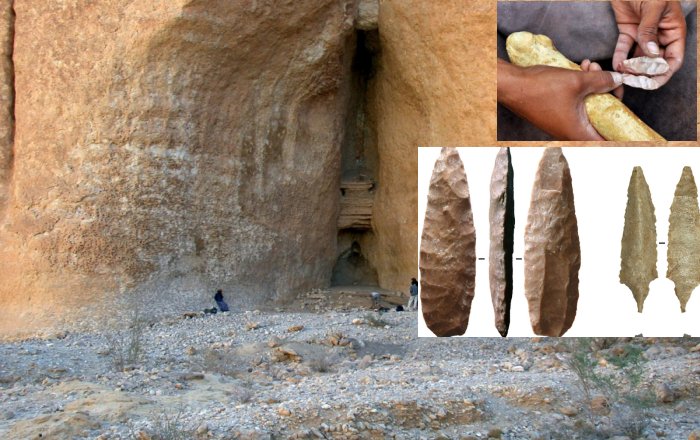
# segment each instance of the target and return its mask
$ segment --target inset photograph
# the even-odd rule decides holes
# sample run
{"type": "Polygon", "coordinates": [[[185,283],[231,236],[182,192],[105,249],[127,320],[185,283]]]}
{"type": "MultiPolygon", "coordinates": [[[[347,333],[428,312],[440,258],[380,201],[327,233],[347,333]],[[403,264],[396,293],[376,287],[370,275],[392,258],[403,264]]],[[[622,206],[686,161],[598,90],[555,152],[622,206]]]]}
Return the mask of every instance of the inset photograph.
{"type": "Polygon", "coordinates": [[[531,336],[622,337],[640,335],[661,337],[696,336],[700,331],[700,294],[696,292],[700,283],[700,211],[694,173],[700,171],[700,148],[669,147],[657,148],[601,147],[573,148],[551,147],[475,147],[445,148],[419,148],[418,192],[419,268],[419,291],[418,336],[527,337],[531,336]]]}
{"type": "Polygon", "coordinates": [[[697,65],[696,2],[637,2],[623,1],[601,2],[536,2],[502,1],[498,3],[497,22],[498,69],[497,73],[498,95],[497,137],[499,141],[650,141],[697,141],[697,65]]]}

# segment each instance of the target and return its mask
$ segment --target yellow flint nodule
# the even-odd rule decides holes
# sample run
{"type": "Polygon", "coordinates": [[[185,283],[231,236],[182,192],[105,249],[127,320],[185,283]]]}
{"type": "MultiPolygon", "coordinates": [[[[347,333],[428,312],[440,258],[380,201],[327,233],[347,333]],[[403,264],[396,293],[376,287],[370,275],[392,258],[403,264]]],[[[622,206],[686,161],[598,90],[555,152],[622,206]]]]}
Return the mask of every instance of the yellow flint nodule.
{"type": "MultiPolygon", "coordinates": [[[[588,116],[591,123],[601,136],[610,141],[665,141],[665,139],[648,126],[617,98],[610,94],[592,94],[585,98],[585,105],[588,116]]],[[[506,47],[510,60],[513,64],[524,67],[543,65],[581,71],[580,66],[569,60],[555,48],[550,38],[544,35],[537,35],[527,32],[515,32],[507,38],[506,47]]]]}

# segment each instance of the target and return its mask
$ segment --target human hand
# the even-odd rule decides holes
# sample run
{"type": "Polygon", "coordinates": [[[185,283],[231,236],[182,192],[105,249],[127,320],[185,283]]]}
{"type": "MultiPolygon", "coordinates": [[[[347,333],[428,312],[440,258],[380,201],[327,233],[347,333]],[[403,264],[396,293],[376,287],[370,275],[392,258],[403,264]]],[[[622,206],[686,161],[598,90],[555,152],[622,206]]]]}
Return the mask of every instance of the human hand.
{"type": "Polygon", "coordinates": [[[498,59],[498,101],[520,116],[559,140],[592,141],[605,141],[589,122],[583,99],[589,94],[609,92],[621,84],[622,77],[621,73],[600,71],[599,66],[591,68],[589,61],[584,72],[545,66],[519,67],[498,59]]]}
{"type": "MultiPolygon", "coordinates": [[[[682,65],[685,51],[686,29],[686,24],[682,9],[678,1],[627,1],[613,0],[611,3],[619,31],[619,35],[612,62],[615,70],[626,73],[636,73],[623,64],[628,57],[633,46],[637,43],[632,57],[647,56],[652,58],[663,57],[669,65],[668,71],[652,78],[659,87],[667,83],[673,74],[679,70],[682,65]]],[[[613,93],[620,98],[622,97],[622,86],[613,93]]]]}

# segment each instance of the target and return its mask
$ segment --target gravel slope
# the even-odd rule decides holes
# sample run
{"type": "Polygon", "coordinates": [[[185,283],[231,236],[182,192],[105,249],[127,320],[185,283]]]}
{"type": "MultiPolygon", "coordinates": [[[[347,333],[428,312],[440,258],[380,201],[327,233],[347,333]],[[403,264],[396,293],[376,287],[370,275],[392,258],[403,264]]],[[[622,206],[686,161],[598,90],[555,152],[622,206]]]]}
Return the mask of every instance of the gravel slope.
{"type": "MultiPolygon", "coordinates": [[[[0,439],[54,438],[146,439],[169,433],[171,438],[427,438],[462,438],[547,439],[603,438],[633,434],[644,439],[688,439],[700,433],[700,345],[698,339],[663,340],[642,338],[618,342],[600,353],[631,343],[642,348],[647,359],[643,381],[649,390],[666,387],[671,395],[659,397],[645,412],[600,410],[595,412],[585,405],[574,375],[566,368],[566,346],[561,339],[416,339],[416,314],[409,312],[378,313],[357,308],[319,313],[247,312],[193,317],[171,316],[144,323],[138,330],[56,333],[45,339],[34,339],[0,345],[0,439]],[[115,366],[134,333],[140,336],[140,356],[115,366]]],[[[615,372],[610,364],[597,367],[601,371],[615,372]]]]}

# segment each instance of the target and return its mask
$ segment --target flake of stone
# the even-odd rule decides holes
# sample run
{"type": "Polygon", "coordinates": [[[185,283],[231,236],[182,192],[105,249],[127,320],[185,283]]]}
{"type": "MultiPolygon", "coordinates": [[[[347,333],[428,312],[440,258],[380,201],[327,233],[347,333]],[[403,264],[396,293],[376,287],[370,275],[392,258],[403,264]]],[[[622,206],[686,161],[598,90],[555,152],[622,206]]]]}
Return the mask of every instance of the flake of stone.
{"type": "Polygon", "coordinates": [[[536,335],[561,336],[571,327],[575,318],[578,298],[578,273],[580,265],[580,250],[572,184],[569,166],[560,148],[546,148],[539,164],[533,187],[531,201],[525,233],[525,250],[524,257],[525,279],[525,292],[528,302],[531,325],[536,335]]]}
{"type": "Polygon", "coordinates": [[[622,67],[625,72],[640,75],[648,75],[650,76],[661,75],[667,72],[670,68],[667,62],[664,58],[660,57],[650,58],[652,57],[637,57],[622,61],[622,67]]]}
{"type": "Polygon", "coordinates": [[[461,335],[466,331],[475,287],[476,257],[475,252],[476,234],[473,221],[470,196],[467,181],[462,162],[456,149],[452,148],[443,148],[433,170],[428,197],[428,201],[422,235],[420,253],[421,288],[420,295],[423,316],[429,329],[437,336],[450,336],[461,335]]]}
{"type": "Polygon", "coordinates": [[[685,308],[694,288],[700,283],[700,214],[698,204],[698,193],[691,168],[686,166],[678,183],[675,192],[670,212],[669,223],[669,234],[667,255],[668,263],[667,277],[674,282],[676,295],[679,299],[682,312],[685,312],[685,308]]]}
{"type": "Polygon", "coordinates": [[[643,75],[623,74],[622,77],[622,81],[625,85],[646,90],[654,90],[658,89],[661,85],[659,82],[652,78],[643,75]]]}
{"type": "Polygon", "coordinates": [[[513,170],[509,148],[502,148],[497,155],[491,179],[490,194],[490,210],[489,214],[490,226],[489,278],[492,302],[495,320],[495,325],[502,337],[507,335],[510,322],[510,309],[513,289],[512,264],[514,229],[513,170]]]}
{"type": "Polygon", "coordinates": [[[621,259],[620,282],[630,288],[637,304],[638,312],[642,312],[644,302],[649,292],[649,284],[658,277],[656,265],[657,255],[656,221],[652,199],[642,168],[637,166],[633,170],[629,183],[624,227],[621,245],[621,259]]]}

